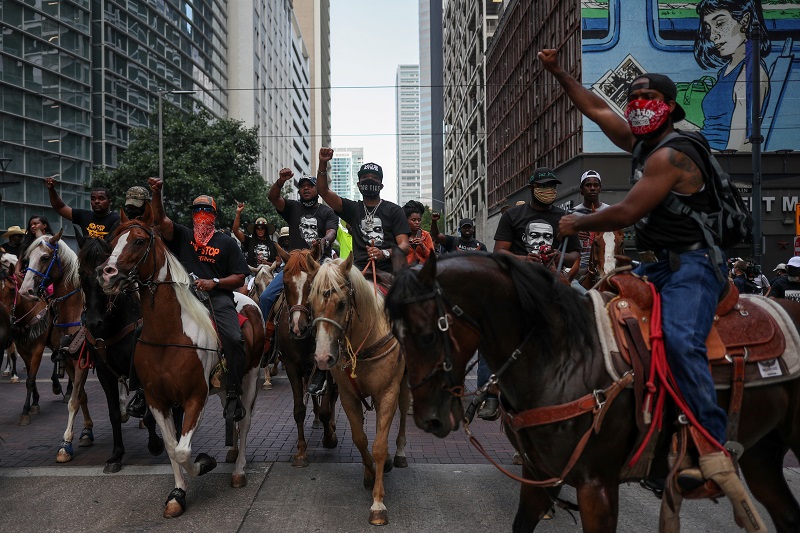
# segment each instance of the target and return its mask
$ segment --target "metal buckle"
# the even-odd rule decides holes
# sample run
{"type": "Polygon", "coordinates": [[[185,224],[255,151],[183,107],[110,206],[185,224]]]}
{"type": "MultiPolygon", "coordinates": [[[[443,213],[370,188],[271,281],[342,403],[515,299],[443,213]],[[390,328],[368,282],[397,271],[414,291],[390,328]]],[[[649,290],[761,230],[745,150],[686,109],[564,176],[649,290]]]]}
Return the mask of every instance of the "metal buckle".
{"type": "Polygon", "coordinates": [[[597,389],[592,393],[596,403],[596,410],[601,410],[604,406],[607,400],[605,395],[605,391],[597,389]]]}
{"type": "Polygon", "coordinates": [[[448,331],[449,327],[449,320],[447,316],[448,315],[444,315],[439,317],[437,323],[438,329],[442,332],[444,332],[448,331]]]}
{"type": "MultiPolygon", "coordinates": [[[[744,362],[747,362],[749,358],[749,351],[748,347],[744,347],[743,349],[743,353],[742,355],[744,362]]],[[[729,362],[729,363],[733,363],[733,357],[727,353],[724,356],[725,360],[729,362]]]]}

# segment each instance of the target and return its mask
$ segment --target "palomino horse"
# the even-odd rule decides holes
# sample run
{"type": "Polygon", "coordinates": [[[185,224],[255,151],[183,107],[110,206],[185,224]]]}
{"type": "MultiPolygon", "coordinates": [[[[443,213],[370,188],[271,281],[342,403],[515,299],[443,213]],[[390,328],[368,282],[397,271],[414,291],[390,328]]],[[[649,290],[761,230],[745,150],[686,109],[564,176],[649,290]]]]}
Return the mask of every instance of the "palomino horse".
{"type": "Polygon", "coordinates": [[[258,302],[260,296],[267,287],[274,277],[274,272],[279,265],[277,261],[273,261],[272,265],[260,264],[255,267],[249,267],[252,274],[253,274],[252,285],[249,287],[247,295],[256,302],[258,302]]]}
{"type": "MultiPolygon", "coordinates": [[[[319,267],[320,248],[316,247],[312,250],[295,250],[286,256],[286,265],[283,278],[284,288],[282,306],[278,314],[277,339],[277,347],[291,385],[294,405],[293,412],[298,434],[297,441],[297,452],[292,459],[292,465],[296,467],[308,467],[307,446],[304,431],[306,405],[303,399],[307,382],[315,366],[314,356],[315,342],[311,327],[311,316],[309,298],[310,289],[313,278],[319,267]]],[[[338,443],[334,413],[338,394],[337,386],[331,384],[321,397],[311,396],[312,404],[315,417],[319,419],[324,430],[322,443],[325,448],[336,448],[338,443]]]]}
{"type": "Polygon", "coordinates": [[[624,230],[616,230],[618,231],[600,232],[591,232],[590,237],[590,251],[588,271],[581,282],[582,286],[587,289],[592,288],[600,279],[613,273],[618,266],[618,257],[624,253],[624,230]]]}
{"type": "MultiPolygon", "coordinates": [[[[190,278],[178,260],[169,252],[159,236],[151,227],[152,213],[147,208],[144,221],[124,219],[112,243],[113,250],[109,259],[98,268],[98,280],[107,294],[115,295],[121,292],[137,290],[141,301],[143,328],[135,350],[135,366],[144,388],[146,401],[160,428],[174,472],[175,487],[168,496],[164,513],[165,518],[178,517],[186,507],[186,483],[181,468],[192,477],[209,472],[216,466],[216,460],[202,452],[192,463],[192,439],[199,426],[212,384],[225,379],[219,349],[220,343],[208,310],[192,293],[190,278]],[[175,406],[181,406],[185,412],[178,440],[172,415],[175,406]]],[[[238,424],[238,444],[229,450],[226,459],[236,461],[231,480],[232,487],[245,486],[246,441],[257,393],[256,383],[264,338],[263,319],[257,306],[245,295],[234,293],[240,313],[248,319],[242,327],[248,359],[242,385],[242,400],[247,414],[238,424]]],[[[220,384],[219,394],[224,395],[224,384],[220,384]]]]}
{"type": "MultiPolygon", "coordinates": [[[[125,450],[123,445],[121,424],[129,419],[125,409],[125,400],[127,393],[127,377],[130,372],[131,362],[135,346],[135,331],[142,321],[138,295],[125,293],[109,298],[97,282],[97,268],[110,256],[111,248],[104,239],[85,239],[76,231],[80,249],[78,257],[81,286],[84,295],[85,309],[83,316],[83,331],[77,334],[85,340],[84,348],[96,363],[96,373],[105,393],[112,430],[113,442],[112,456],[105,463],[104,473],[114,473],[120,471],[125,450]]],[[[148,449],[154,456],[164,452],[163,440],[155,433],[155,420],[149,412],[143,420],[149,432],[148,449]]],[[[60,450],[56,462],[69,462],[72,458],[71,445],[60,450]]]]}
{"type": "MultiPolygon", "coordinates": [[[[432,257],[420,271],[405,270],[398,272],[386,304],[407,357],[410,383],[414,396],[414,420],[419,427],[442,438],[457,429],[464,413],[459,393],[467,363],[479,345],[497,379],[506,411],[520,413],[533,408],[564,405],[593,392],[599,406],[613,381],[607,372],[591,305],[586,297],[555,281],[551,273],[504,255],[461,254],[437,260],[432,257]]],[[[625,389],[601,411],[605,414],[598,432],[592,435],[579,457],[572,456],[584,435],[597,421],[586,415],[515,431],[505,423],[507,435],[524,458],[523,475],[527,480],[559,479],[576,488],[583,529],[587,533],[616,531],[618,514],[620,474],[638,435],[632,389],[625,389]],[[564,466],[577,459],[572,469],[564,466]]],[[[750,490],[768,511],[780,533],[800,530],[800,509],[783,476],[783,460],[787,450],[800,453],[800,381],[795,380],[745,389],[739,428],[739,440],[747,450],[739,460],[750,490]]],[[[545,489],[523,483],[513,532],[531,532],[553,503],[545,489]]],[[[782,299],[780,303],[796,326],[800,318],[800,305],[782,299]]],[[[720,405],[728,406],[729,391],[719,391],[720,405]]],[[[667,475],[662,464],[660,472],[652,472],[657,477],[667,475]]],[[[666,448],[655,456],[666,457],[666,448]]]]}
{"type": "Polygon", "coordinates": [[[0,366],[3,377],[9,377],[11,383],[18,383],[19,379],[16,372],[17,352],[15,344],[11,338],[10,323],[10,314],[16,292],[16,287],[14,279],[14,270],[17,262],[17,258],[14,254],[4,253],[0,258],[0,307],[9,321],[9,328],[4,338],[0,344],[0,366]],[[7,359],[5,367],[2,365],[3,361],[3,350],[5,350],[7,359]]]}
{"type": "MultiPolygon", "coordinates": [[[[15,341],[26,366],[27,374],[27,396],[19,424],[26,425],[30,423],[30,413],[38,413],[38,392],[35,382],[43,351],[46,346],[54,352],[59,350],[62,336],[74,334],[79,328],[83,303],[79,280],[77,254],[61,241],[62,230],[53,236],[45,235],[37,238],[24,253],[28,263],[12,316],[15,341]],[[53,284],[53,293],[49,296],[46,287],[53,284]]],[[[79,406],[83,412],[84,426],[80,439],[80,446],[90,446],[93,441],[93,423],[88,410],[87,397],[82,385],[87,376],[87,371],[78,367],[77,361],[65,361],[66,370],[73,383],[81,380],[81,387],[73,387],[69,402],[69,415],[65,439],[71,441],[74,418],[79,406]]],[[[59,380],[54,376],[54,393],[59,380]]]]}
{"type": "Polygon", "coordinates": [[[369,521],[373,525],[388,524],[388,512],[384,502],[383,473],[391,469],[392,463],[388,461],[388,434],[400,400],[400,422],[393,466],[406,467],[405,438],[406,415],[410,402],[407,382],[404,377],[405,364],[403,355],[383,311],[383,298],[354,266],[352,253],[346,260],[337,259],[323,263],[315,274],[310,293],[316,336],[315,361],[321,370],[330,369],[341,396],[341,402],[349,422],[354,443],[360,451],[364,468],[364,486],[372,489],[373,500],[369,521]],[[364,428],[364,408],[372,408],[366,401],[371,396],[376,414],[376,433],[371,455],[368,448],[368,441],[364,428]]]}

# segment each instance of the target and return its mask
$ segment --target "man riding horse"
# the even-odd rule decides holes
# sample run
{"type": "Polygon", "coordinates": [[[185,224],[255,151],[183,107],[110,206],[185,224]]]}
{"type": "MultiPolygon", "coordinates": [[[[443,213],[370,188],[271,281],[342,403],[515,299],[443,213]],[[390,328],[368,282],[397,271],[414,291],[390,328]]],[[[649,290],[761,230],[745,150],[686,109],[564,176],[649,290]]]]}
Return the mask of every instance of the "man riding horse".
{"type": "Polygon", "coordinates": [[[711,177],[706,164],[709,154],[703,154],[691,140],[678,135],[666,140],[674,131],[674,124],[685,117],[685,112],[676,101],[677,91],[675,83],[668,76],[647,73],[634,79],[628,89],[626,120],[617,115],[606,102],[586,88],[560,66],[556,50],[542,50],[538,55],[544,66],[556,79],[579,110],[599,126],[612,142],[625,151],[639,154],[635,158],[635,184],[620,203],[589,215],[568,214],[559,222],[559,235],[574,235],[581,231],[612,231],[636,224],[637,249],[643,262],[635,273],[646,277],[661,293],[662,327],[670,369],[691,411],[699,422],[716,442],[710,444],[718,451],[700,456],[700,470],[686,468],[677,480],[683,489],[695,488],[709,479],[715,480],[727,494],[736,493],[735,511],[750,532],[765,528],[736,475],[731,458],[722,447],[726,435],[727,415],[717,403],[717,395],[709,369],[705,341],[711,329],[717,304],[726,286],[725,274],[727,270],[718,242],[707,243],[702,230],[687,214],[674,214],[665,204],[669,196],[675,196],[690,209],[710,214],[716,209],[707,184],[711,177]]]}

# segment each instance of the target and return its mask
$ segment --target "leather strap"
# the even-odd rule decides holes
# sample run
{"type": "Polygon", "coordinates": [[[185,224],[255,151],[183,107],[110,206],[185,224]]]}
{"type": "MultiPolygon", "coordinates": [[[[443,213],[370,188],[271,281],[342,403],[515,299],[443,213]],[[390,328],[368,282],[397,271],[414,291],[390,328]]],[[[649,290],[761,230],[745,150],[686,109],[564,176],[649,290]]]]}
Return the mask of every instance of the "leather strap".
{"type": "Polygon", "coordinates": [[[95,349],[104,361],[106,358],[106,351],[108,347],[115,344],[131,333],[142,324],[143,320],[141,318],[134,322],[129,324],[110,339],[106,340],[102,338],[95,338],[92,334],[89,328],[85,328],[86,339],[95,349]]]}
{"type": "Polygon", "coordinates": [[[637,425],[640,432],[645,432],[648,424],[645,420],[643,408],[645,391],[645,384],[647,379],[649,366],[650,352],[646,345],[638,323],[638,319],[630,312],[630,308],[626,308],[624,320],[626,335],[630,342],[630,348],[629,352],[632,366],[634,371],[634,380],[635,412],[637,425]]]}
{"type": "Polygon", "coordinates": [[[731,355],[732,365],[731,392],[728,413],[728,422],[726,436],[726,441],[737,441],[743,395],[745,380],[745,372],[746,360],[743,355],[731,355]]]}

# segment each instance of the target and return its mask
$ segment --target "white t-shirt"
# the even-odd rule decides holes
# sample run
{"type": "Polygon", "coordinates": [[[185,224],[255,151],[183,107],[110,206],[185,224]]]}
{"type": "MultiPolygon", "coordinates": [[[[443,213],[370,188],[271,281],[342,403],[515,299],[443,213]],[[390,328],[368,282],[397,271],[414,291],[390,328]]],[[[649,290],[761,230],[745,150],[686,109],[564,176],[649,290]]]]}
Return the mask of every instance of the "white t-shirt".
{"type": "MultiPolygon", "coordinates": [[[[585,239],[580,239],[581,245],[581,259],[580,266],[582,270],[588,268],[591,251],[591,242],[589,238],[585,239]]],[[[573,213],[588,214],[592,213],[591,209],[582,204],[572,210],[573,213]]],[[[595,208],[595,212],[600,211],[610,206],[608,204],[601,202],[599,206],[595,208]]]]}

